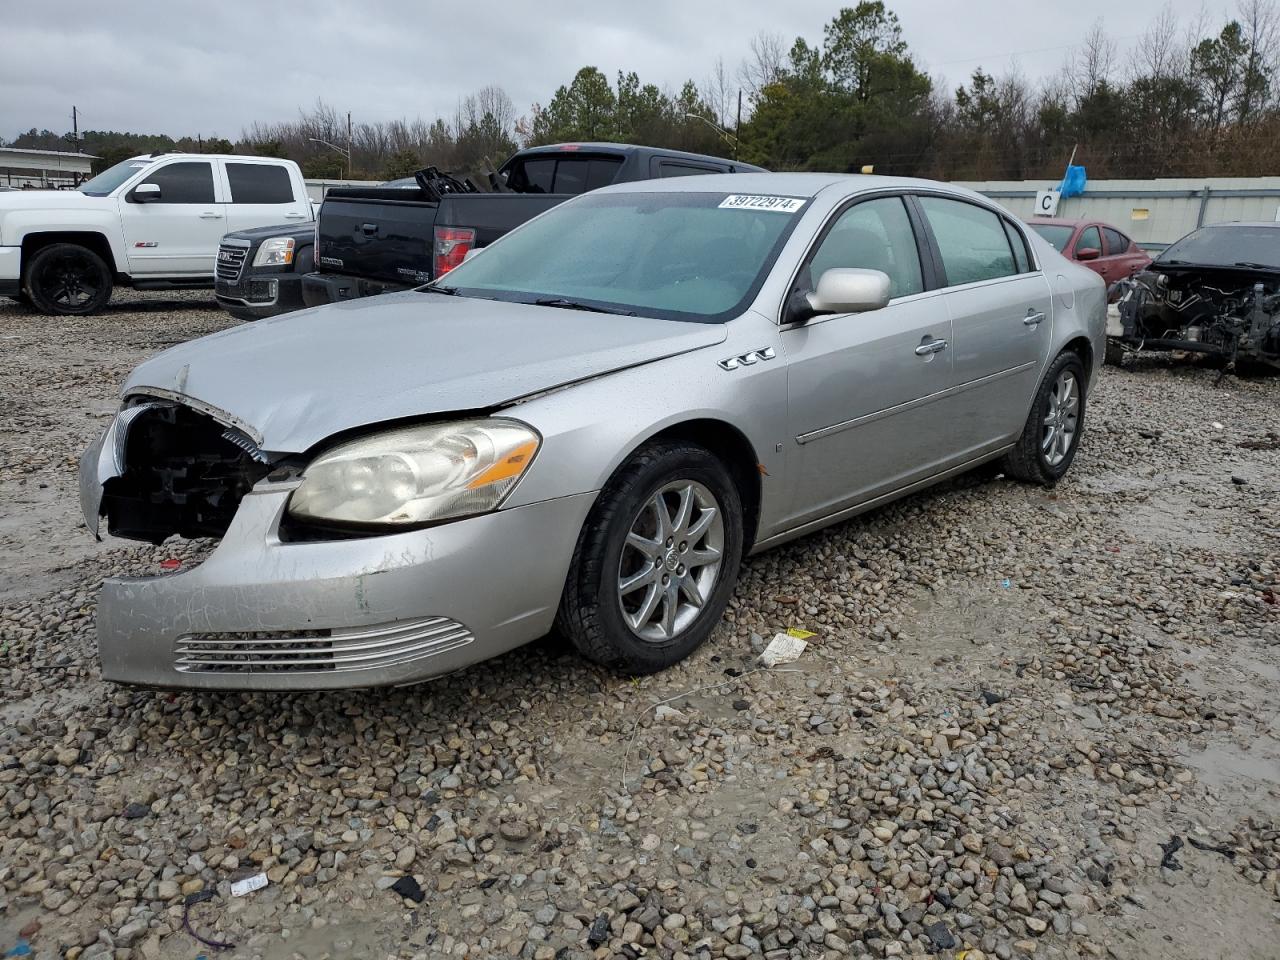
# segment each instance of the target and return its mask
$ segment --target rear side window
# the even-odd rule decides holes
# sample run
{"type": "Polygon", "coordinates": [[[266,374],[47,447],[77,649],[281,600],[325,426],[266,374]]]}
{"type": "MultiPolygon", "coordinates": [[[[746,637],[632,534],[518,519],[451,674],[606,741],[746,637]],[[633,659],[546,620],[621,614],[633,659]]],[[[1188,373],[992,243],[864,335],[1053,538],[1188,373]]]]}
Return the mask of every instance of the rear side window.
{"type": "Polygon", "coordinates": [[[886,197],[857,203],[841,215],[821,242],[810,263],[811,283],[815,285],[826,270],[837,268],[855,268],[881,270],[891,278],[890,296],[894,298],[921,292],[923,288],[921,269],[915,236],[902,199],[898,197],[886,197]]]}
{"type": "Polygon", "coordinates": [[[1021,234],[1007,219],[1003,224],[1014,255],[1015,264],[1019,273],[1026,273],[1032,271],[1031,262],[1024,238],[1021,234]]]}
{"type": "Polygon", "coordinates": [[[227,162],[226,166],[231,192],[231,203],[284,204],[293,202],[292,187],[287,169],[276,165],[227,162]]]}
{"type": "Polygon", "coordinates": [[[622,164],[622,157],[537,157],[525,160],[513,166],[508,176],[508,185],[517,192],[541,193],[579,194],[612,184],[622,164]]]}
{"type": "Polygon", "coordinates": [[[1103,233],[1106,239],[1109,254],[1114,255],[1123,253],[1128,250],[1130,243],[1130,239],[1112,228],[1104,228],[1103,233]]]}
{"type": "Polygon", "coordinates": [[[187,161],[172,163],[159,168],[148,176],[142,183],[154,183],[160,187],[161,193],[159,200],[152,202],[181,204],[214,203],[214,183],[211,163],[207,161],[187,161]]]}
{"type": "Polygon", "coordinates": [[[1102,252],[1102,245],[1099,231],[1096,226],[1090,226],[1081,233],[1076,245],[1075,250],[1078,255],[1081,250],[1091,248],[1102,252]]]}
{"type": "Polygon", "coordinates": [[[1002,218],[993,212],[968,202],[924,195],[919,200],[931,226],[941,255],[948,285],[958,285],[1014,275],[1018,272],[1002,218]]]}
{"type": "Polygon", "coordinates": [[[663,178],[672,177],[703,175],[726,172],[722,169],[694,165],[664,160],[659,162],[659,176],[663,178]]]}

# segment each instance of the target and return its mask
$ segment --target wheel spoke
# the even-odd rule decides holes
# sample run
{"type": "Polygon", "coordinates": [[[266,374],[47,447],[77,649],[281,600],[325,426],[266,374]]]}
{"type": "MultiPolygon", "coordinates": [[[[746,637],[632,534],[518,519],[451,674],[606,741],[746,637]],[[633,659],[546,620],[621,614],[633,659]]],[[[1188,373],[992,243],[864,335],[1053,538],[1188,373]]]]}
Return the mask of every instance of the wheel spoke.
{"type": "Polygon", "coordinates": [[[673,522],[662,491],[654,495],[652,502],[657,521],[658,541],[663,542],[673,534],[673,522]]]}
{"type": "Polygon", "coordinates": [[[1051,427],[1046,430],[1044,439],[1042,443],[1042,449],[1047,455],[1051,454],[1053,446],[1056,442],[1057,431],[1055,427],[1051,427]]]}
{"type": "Polygon", "coordinates": [[[637,573],[619,581],[619,594],[625,596],[631,594],[641,587],[650,584],[656,579],[658,567],[650,563],[637,573]]]}
{"type": "Polygon", "coordinates": [[[655,560],[660,557],[662,550],[661,543],[646,538],[632,531],[627,535],[627,545],[635,549],[651,560],[655,560]]]}
{"type": "Polygon", "coordinates": [[[688,525],[693,507],[694,496],[692,484],[680,491],[677,512],[673,522],[673,531],[677,533],[684,531],[688,525]]]}
{"type": "Polygon", "coordinates": [[[665,589],[665,597],[663,615],[661,625],[663,634],[668,639],[672,638],[675,633],[676,614],[679,604],[679,588],[677,581],[673,579],[667,585],[665,589]]]}
{"type": "Polygon", "coordinates": [[[718,510],[714,507],[703,507],[697,520],[687,531],[686,539],[692,544],[698,542],[707,532],[718,518],[718,510]]]}
{"type": "Polygon", "coordinates": [[[680,593],[684,595],[693,606],[700,608],[703,606],[704,600],[696,578],[690,574],[687,574],[679,580],[680,593]]]}
{"type": "Polygon", "coordinates": [[[719,550],[711,547],[703,547],[705,548],[691,550],[686,557],[685,562],[687,567],[691,568],[703,566],[720,560],[721,554],[719,550]]]}
{"type": "Polygon", "coordinates": [[[643,601],[637,611],[629,617],[632,630],[638,630],[645,626],[652,618],[658,606],[664,595],[664,592],[659,582],[655,581],[650,584],[643,601]]]}

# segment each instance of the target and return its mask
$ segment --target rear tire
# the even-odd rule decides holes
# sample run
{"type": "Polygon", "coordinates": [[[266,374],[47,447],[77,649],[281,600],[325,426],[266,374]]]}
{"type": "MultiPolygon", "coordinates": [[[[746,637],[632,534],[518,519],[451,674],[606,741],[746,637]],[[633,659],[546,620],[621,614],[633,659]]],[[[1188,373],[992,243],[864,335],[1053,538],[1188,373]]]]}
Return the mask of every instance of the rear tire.
{"type": "Polygon", "coordinates": [[[1018,480],[1051,487],[1069,470],[1084,431],[1086,403],[1084,366],[1079,356],[1071,351],[1063,351],[1049,366],[1036,393],[1022,434],[1013,450],[1005,457],[1004,466],[1007,473],[1018,480]]]}
{"type": "Polygon", "coordinates": [[[706,641],[722,617],[735,584],[743,550],[744,530],[740,493],[723,463],[703,448],[684,441],[659,441],[641,448],[609,479],[586,520],[573,556],[557,618],[557,627],[587,659],[634,674],[646,674],[667,668],[684,659],[706,641]]]}
{"type": "Polygon", "coordinates": [[[110,299],[113,283],[111,270],[99,255],[85,247],[71,243],[55,243],[42,248],[31,258],[24,271],[24,287],[35,308],[46,314],[69,316],[81,316],[95,313],[102,309],[110,299]]]}

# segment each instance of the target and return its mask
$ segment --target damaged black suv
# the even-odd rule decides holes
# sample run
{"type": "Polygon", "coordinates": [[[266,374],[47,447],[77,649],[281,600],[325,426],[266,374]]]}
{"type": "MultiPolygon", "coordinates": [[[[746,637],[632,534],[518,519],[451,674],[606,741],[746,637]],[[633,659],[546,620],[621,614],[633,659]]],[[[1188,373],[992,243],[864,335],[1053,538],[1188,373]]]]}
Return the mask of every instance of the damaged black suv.
{"type": "Polygon", "coordinates": [[[1108,362],[1119,362],[1126,349],[1183,350],[1217,355],[1234,364],[1236,372],[1280,372],[1280,222],[1234,222],[1201,227],[1165,249],[1146,270],[1114,285],[1113,292],[1119,315],[1119,327],[1113,315],[1108,326],[1108,362]]]}

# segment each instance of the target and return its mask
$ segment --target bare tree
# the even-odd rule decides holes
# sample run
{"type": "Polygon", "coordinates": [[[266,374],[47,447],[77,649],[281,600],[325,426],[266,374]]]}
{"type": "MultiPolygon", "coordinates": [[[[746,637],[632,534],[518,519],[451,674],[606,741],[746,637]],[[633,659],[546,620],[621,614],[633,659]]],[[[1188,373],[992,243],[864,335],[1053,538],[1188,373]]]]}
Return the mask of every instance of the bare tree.
{"type": "Polygon", "coordinates": [[[1095,20],[1083,41],[1075,50],[1072,65],[1073,90],[1078,103],[1097,91],[1100,86],[1109,82],[1114,71],[1117,52],[1116,42],[1106,33],[1103,19],[1095,20]]]}
{"type": "Polygon", "coordinates": [[[1242,67],[1241,87],[1236,106],[1236,115],[1240,122],[1246,123],[1254,119],[1273,102],[1276,87],[1274,79],[1280,60],[1280,14],[1273,0],[1240,0],[1238,9],[1243,38],[1247,51],[1245,61],[1242,67]]]}
{"type": "Polygon", "coordinates": [[[1171,3],[1167,3],[1150,23],[1133,49],[1128,62],[1128,79],[1131,83],[1140,79],[1164,80],[1177,77],[1184,77],[1187,72],[1188,46],[1179,37],[1178,20],[1171,3]]]}
{"type": "Polygon", "coordinates": [[[749,43],[749,53],[739,68],[739,78],[743,87],[754,102],[758,98],[763,88],[777,81],[783,74],[787,58],[788,44],[780,33],[762,31],[753,36],[749,43]]]}
{"type": "Polygon", "coordinates": [[[703,86],[702,97],[711,109],[716,123],[727,129],[735,124],[738,92],[740,88],[730,76],[722,57],[717,57],[710,76],[703,86]]]}

